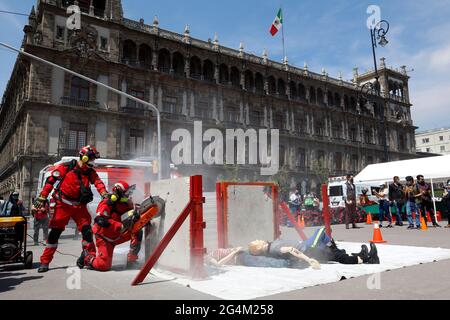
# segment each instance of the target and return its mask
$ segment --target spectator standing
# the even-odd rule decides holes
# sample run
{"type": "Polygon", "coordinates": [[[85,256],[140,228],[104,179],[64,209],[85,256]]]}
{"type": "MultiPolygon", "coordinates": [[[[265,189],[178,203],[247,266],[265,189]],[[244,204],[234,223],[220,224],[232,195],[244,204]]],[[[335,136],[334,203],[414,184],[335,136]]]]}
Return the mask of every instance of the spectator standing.
{"type": "Polygon", "coordinates": [[[389,210],[389,204],[388,195],[389,191],[387,186],[386,184],[382,184],[380,185],[380,189],[377,193],[375,190],[375,194],[378,199],[379,203],[379,225],[381,229],[382,225],[382,224],[384,220],[384,216],[387,215],[389,223],[387,227],[388,228],[392,228],[392,217],[389,210]]]}
{"type": "Polygon", "coordinates": [[[406,186],[404,189],[405,194],[406,198],[406,209],[407,217],[409,225],[407,229],[421,229],[420,217],[418,208],[416,204],[415,195],[414,191],[415,185],[414,179],[412,176],[408,176],[407,178],[406,176],[406,186]],[[414,227],[414,224],[412,216],[412,212],[416,213],[415,214],[416,227],[414,227]]]}
{"type": "Polygon", "coordinates": [[[1,213],[2,216],[23,216],[25,211],[25,209],[21,200],[19,200],[19,192],[15,191],[10,195],[10,196],[8,200],[3,205],[1,213]]]}
{"type": "MultiPolygon", "coordinates": [[[[290,194],[288,203],[291,213],[297,222],[298,214],[299,216],[299,211],[301,204],[301,196],[298,189],[294,188],[295,189],[292,189],[290,194]]],[[[286,221],[287,224],[290,221],[286,221]]]]}
{"type": "Polygon", "coordinates": [[[416,203],[421,212],[422,216],[424,219],[425,223],[427,223],[427,211],[429,211],[432,222],[433,227],[441,227],[436,221],[434,214],[434,210],[431,195],[431,188],[430,184],[426,183],[423,175],[418,175],[415,190],[416,203]]]}
{"type": "Polygon", "coordinates": [[[393,181],[389,186],[389,197],[390,207],[396,207],[396,225],[399,226],[403,226],[403,223],[401,214],[405,201],[405,195],[403,191],[404,187],[403,186],[400,182],[400,180],[398,176],[394,176],[393,181]]]}
{"type": "Polygon", "coordinates": [[[448,222],[447,226],[444,227],[446,228],[450,228],[450,180],[448,180],[446,185],[444,188],[444,192],[442,200],[446,209],[447,216],[448,218],[448,222]]]}
{"type": "Polygon", "coordinates": [[[39,245],[39,230],[42,229],[43,231],[43,238],[44,242],[46,242],[48,238],[49,216],[49,203],[48,199],[43,202],[43,203],[42,207],[38,209],[34,208],[33,208],[31,212],[33,217],[34,217],[34,245],[37,246],[39,245]]]}
{"type": "Polygon", "coordinates": [[[349,223],[352,223],[352,228],[357,228],[355,221],[356,217],[356,191],[355,186],[353,182],[353,177],[350,173],[346,177],[346,182],[343,187],[343,196],[345,203],[345,221],[346,229],[349,229],[349,223]]]}

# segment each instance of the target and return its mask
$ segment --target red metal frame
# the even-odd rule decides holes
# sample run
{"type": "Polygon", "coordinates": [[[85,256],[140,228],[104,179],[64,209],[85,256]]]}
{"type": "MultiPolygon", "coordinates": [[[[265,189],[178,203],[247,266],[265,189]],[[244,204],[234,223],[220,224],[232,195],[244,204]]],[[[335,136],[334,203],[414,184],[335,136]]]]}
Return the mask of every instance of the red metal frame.
{"type": "Polygon", "coordinates": [[[183,210],[157,246],[138,274],[135,278],[132,283],[133,286],[143,282],[145,278],[156,263],[176,233],[189,215],[190,215],[190,235],[191,233],[190,246],[191,253],[190,270],[191,276],[196,279],[205,277],[206,273],[204,269],[203,256],[206,251],[203,240],[203,229],[207,226],[203,220],[203,204],[205,200],[203,196],[202,187],[202,176],[192,176],[190,179],[190,201],[183,210]]]}
{"type": "Polygon", "coordinates": [[[281,231],[279,227],[278,213],[278,187],[276,184],[267,182],[217,182],[216,185],[216,194],[217,216],[218,244],[219,248],[228,248],[228,223],[227,219],[228,211],[228,195],[227,188],[230,186],[266,186],[271,187],[272,192],[270,196],[273,200],[274,224],[274,239],[279,238],[281,231]]]}

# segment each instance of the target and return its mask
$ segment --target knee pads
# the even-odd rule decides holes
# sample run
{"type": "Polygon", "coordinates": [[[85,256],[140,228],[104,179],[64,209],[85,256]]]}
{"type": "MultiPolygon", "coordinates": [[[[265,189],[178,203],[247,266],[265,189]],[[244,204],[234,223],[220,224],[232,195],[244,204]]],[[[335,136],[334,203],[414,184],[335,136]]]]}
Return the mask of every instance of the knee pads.
{"type": "Polygon", "coordinates": [[[57,244],[60,236],[62,234],[63,230],[64,229],[51,229],[48,236],[48,240],[47,240],[49,244],[57,244]]]}
{"type": "Polygon", "coordinates": [[[94,242],[93,241],[93,233],[90,225],[84,225],[82,228],[81,232],[82,234],[82,239],[87,242],[90,243],[94,242]]]}

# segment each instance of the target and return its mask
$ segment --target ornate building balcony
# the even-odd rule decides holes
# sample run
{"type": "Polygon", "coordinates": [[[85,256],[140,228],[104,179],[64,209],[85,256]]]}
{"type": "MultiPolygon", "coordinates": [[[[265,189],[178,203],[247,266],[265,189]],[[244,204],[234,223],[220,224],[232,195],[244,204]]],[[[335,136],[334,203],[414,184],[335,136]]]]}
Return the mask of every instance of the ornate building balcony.
{"type": "Polygon", "coordinates": [[[61,104],[64,105],[71,106],[75,106],[89,108],[96,108],[99,106],[99,102],[97,101],[84,100],[76,98],[66,97],[61,97],[61,104]]]}

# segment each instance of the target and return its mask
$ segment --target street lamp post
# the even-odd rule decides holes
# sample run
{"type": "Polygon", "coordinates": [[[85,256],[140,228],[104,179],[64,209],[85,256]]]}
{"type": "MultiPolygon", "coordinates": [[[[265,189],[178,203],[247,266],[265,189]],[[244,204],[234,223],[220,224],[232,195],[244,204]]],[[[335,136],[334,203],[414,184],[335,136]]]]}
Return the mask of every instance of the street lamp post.
{"type": "Polygon", "coordinates": [[[380,89],[378,68],[377,67],[376,52],[375,48],[379,45],[384,48],[388,44],[388,40],[386,38],[386,34],[388,33],[390,25],[386,20],[380,20],[374,27],[370,29],[371,40],[373,57],[375,74],[375,83],[368,82],[361,87],[361,91],[364,97],[365,94],[363,90],[367,90],[367,94],[371,94],[375,93],[377,97],[381,98],[382,103],[381,114],[381,118],[383,125],[383,144],[385,161],[389,161],[389,154],[387,145],[386,120],[385,114],[386,110],[386,103],[385,99],[381,95],[380,89]]]}
{"type": "Polygon", "coordinates": [[[159,109],[154,105],[149,102],[140,99],[107,85],[66,68],[39,57],[31,54],[27,52],[25,52],[23,48],[17,49],[11,46],[4,43],[0,42],[0,46],[1,46],[25,56],[36,60],[51,66],[62,70],[70,74],[74,75],[83,79],[98,86],[105,88],[119,95],[124,96],[129,99],[147,106],[151,108],[156,114],[157,122],[157,136],[158,158],[158,162],[157,166],[158,170],[158,180],[162,180],[162,175],[161,171],[162,167],[161,139],[161,118],[159,109]]]}

